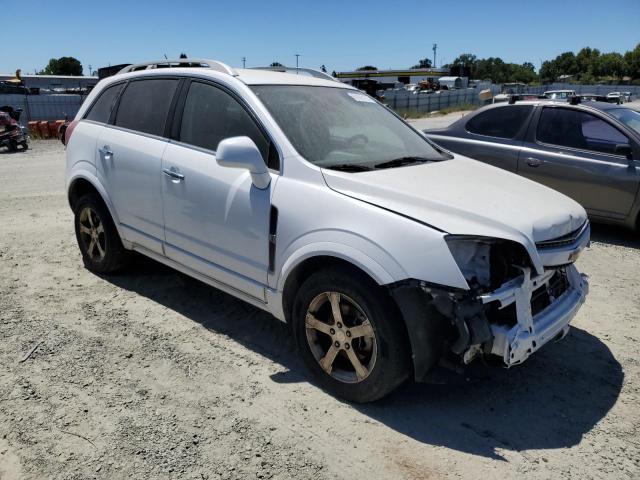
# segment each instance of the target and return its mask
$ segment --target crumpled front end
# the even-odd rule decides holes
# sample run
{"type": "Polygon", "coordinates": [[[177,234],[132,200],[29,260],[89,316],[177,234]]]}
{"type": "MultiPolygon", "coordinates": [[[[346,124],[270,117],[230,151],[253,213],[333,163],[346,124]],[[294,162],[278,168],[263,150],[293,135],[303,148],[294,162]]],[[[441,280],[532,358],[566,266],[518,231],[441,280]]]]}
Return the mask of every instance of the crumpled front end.
{"type": "Polygon", "coordinates": [[[522,276],[507,283],[497,290],[479,297],[483,304],[490,307],[496,304],[499,311],[510,307],[513,312],[512,321],[504,323],[493,322],[489,319],[493,339],[488,353],[501,357],[507,367],[521,363],[550,340],[560,340],[568,333],[570,321],[575,315],[584,301],[588,292],[588,283],[586,275],[579,273],[573,264],[562,268],[548,270],[543,274],[532,277],[530,269],[524,268],[522,276]]]}
{"type": "Polygon", "coordinates": [[[460,364],[467,364],[479,356],[498,358],[505,367],[520,364],[549,341],[562,339],[569,332],[569,324],[585,300],[588,290],[587,276],[579,273],[574,264],[581,251],[589,244],[590,225],[586,222],[580,228],[564,236],[536,244],[538,255],[544,266],[544,270],[535,269],[526,249],[517,243],[499,239],[465,236],[448,236],[447,241],[450,250],[469,286],[468,290],[454,289],[419,281],[407,282],[394,287],[393,293],[407,323],[413,353],[416,380],[422,380],[438,359],[456,360],[460,364]],[[444,339],[444,344],[433,343],[434,332],[444,339]],[[420,309],[421,315],[416,315],[415,309],[420,309]]]}

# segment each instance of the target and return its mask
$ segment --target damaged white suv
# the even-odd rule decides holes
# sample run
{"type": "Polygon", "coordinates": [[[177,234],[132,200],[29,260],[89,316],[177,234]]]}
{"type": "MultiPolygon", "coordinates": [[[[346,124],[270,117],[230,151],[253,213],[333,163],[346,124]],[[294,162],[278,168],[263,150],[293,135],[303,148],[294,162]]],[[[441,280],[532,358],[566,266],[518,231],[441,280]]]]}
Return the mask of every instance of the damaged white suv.
{"type": "Polygon", "coordinates": [[[480,356],[492,356],[508,367],[519,364],[550,340],[563,338],[587,293],[587,281],[572,264],[589,241],[590,229],[584,209],[566,196],[508,172],[444,151],[371,97],[316,72],[279,73],[260,70],[236,70],[216,61],[184,59],[135,65],[97,85],[66,131],[68,199],[75,214],[75,232],[86,267],[97,273],[110,273],[124,266],[132,249],[268,311],[290,325],[303,358],[321,386],[346,399],[365,403],[382,397],[410,376],[420,382],[441,359],[465,364],[480,356]]]}

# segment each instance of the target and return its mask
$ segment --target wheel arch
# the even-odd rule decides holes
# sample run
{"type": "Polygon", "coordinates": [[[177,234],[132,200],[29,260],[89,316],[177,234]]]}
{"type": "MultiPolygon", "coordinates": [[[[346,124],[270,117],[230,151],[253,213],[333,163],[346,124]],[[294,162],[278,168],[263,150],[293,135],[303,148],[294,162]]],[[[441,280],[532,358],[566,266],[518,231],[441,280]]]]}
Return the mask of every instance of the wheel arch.
{"type": "Polygon", "coordinates": [[[90,175],[80,173],[68,179],[67,196],[70,208],[73,210],[76,202],[84,195],[91,193],[97,194],[106,207],[122,240],[122,233],[120,230],[118,217],[106,191],[97,178],[90,175]]]}

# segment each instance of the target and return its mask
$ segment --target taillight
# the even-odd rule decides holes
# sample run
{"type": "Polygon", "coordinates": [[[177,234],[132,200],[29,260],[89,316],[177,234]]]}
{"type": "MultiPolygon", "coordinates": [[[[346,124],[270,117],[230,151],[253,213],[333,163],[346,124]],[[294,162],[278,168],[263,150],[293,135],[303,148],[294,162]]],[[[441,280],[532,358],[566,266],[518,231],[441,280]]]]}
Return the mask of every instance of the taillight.
{"type": "Polygon", "coordinates": [[[78,122],[77,121],[73,121],[68,124],[63,124],[61,127],[60,138],[62,142],[65,146],[68,145],[71,135],[76,126],[78,122]]]}

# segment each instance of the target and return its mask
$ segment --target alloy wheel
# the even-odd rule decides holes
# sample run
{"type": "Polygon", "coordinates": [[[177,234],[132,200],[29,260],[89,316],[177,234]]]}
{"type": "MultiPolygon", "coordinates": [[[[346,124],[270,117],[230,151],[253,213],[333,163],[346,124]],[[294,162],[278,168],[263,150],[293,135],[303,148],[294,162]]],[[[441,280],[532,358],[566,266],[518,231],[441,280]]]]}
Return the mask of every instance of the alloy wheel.
{"type": "Polygon", "coordinates": [[[347,296],[338,292],[323,292],[315,297],[310,303],[305,317],[306,338],[312,354],[322,369],[333,378],[346,383],[359,383],[368,377],[375,365],[377,353],[377,344],[375,332],[368,318],[356,302],[347,296]]]}
{"type": "Polygon", "coordinates": [[[103,223],[95,210],[87,206],[81,211],[79,221],[80,238],[83,246],[86,253],[93,262],[100,262],[105,258],[106,252],[106,241],[103,223]]]}

